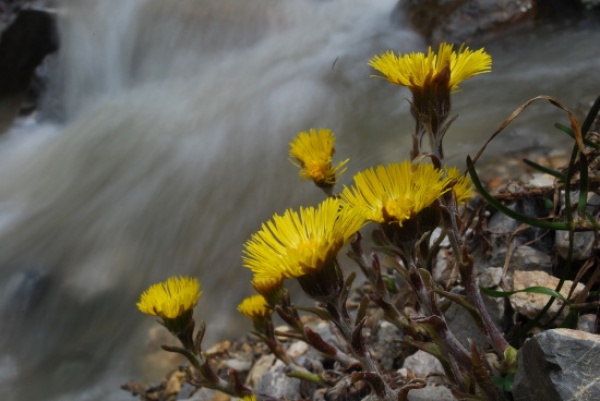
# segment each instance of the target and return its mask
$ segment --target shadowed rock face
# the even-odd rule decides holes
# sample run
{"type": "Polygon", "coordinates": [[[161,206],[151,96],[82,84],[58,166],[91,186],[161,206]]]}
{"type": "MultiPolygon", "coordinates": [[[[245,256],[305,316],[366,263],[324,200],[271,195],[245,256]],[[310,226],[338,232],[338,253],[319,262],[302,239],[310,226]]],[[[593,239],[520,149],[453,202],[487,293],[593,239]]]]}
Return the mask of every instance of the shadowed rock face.
{"type": "Polygon", "coordinates": [[[0,133],[6,128],[17,114],[26,95],[32,84],[35,70],[47,55],[58,50],[58,36],[56,24],[54,17],[46,12],[34,10],[22,10],[17,16],[13,23],[6,28],[0,38],[0,133]]]}
{"type": "Polygon", "coordinates": [[[600,336],[576,330],[562,329],[554,329],[545,331],[529,339],[519,351],[518,369],[515,375],[513,397],[518,401],[539,401],[596,400],[600,391],[600,375],[598,371],[598,360],[600,360],[600,336]]]}

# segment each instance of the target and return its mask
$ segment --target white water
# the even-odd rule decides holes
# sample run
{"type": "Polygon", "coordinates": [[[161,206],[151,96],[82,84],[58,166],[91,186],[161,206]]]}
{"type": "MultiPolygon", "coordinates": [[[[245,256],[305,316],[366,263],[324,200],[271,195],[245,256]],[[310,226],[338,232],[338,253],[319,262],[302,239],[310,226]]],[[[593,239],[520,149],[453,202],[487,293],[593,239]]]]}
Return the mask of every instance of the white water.
{"type": "MultiPolygon", "coordinates": [[[[134,305],[142,289],[177,273],[198,275],[204,290],[197,317],[207,319],[210,341],[240,332],[235,307],[249,289],[250,276],[241,266],[241,245],[272,213],[303,204],[315,204],[323,197],[311,184],[298,181],[296,169],[287,160],[287,144],[298,131],[314,127],[330,127],[337,133],[339,158],[351,157],[352,172],[370,165],[406,157],[409,131],[407,92],[370,77],[366,61],[374,54],[387,49],[411,51],[425,46],[414,33],[394,27],[389,17],[396,0],[216,0],[212,1],[120,0],[73,0],[64,2],[61,11],[62,48],[51,99],[46,102],[46,122],[11,132],[2,145],[0,157],[0,399],[12,401],[132,400],[131,396],[117,388],[131,378],[147,378],[160,369],[142,363],[148,327],[155,326],[153,319],[139,314],[134,305]]],[[[574,104],[583,90],[593,90],[599,61],[579,53],[575,67],[568,63],[575,39],[598,44],[598,35],[572,30],[557,36],[549,32],[491,45],[495,72],[463,84],[465,93],[456,95],[455,110],[462,115],[448,136],[454,139],[448,154],[462,161],[464,149],[473,149],[474,136],[479,144],[518,104],[538,94],[566,95],[565,103],[574,104]]],[[[549,144],[557,135],[539,134],[539,120],[548,121],[548,112],[537,110],[537,123],[520,126],[501,147],[549,144]]]]}

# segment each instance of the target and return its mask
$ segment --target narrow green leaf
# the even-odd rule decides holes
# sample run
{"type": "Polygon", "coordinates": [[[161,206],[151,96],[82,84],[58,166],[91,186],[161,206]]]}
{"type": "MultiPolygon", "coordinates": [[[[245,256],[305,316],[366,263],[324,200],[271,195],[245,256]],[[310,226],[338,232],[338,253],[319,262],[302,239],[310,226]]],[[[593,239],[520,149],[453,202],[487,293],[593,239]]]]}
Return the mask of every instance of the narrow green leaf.
{"type": "Polygon", "coordinates": [[[595,219],[589,212],[585,211],[584,214],[587,219],[587,222],[596,230],[600,230],[600,225],[597,223],[596,223],[595,219]]]}
{"type": "Polygon", "coordinates": [[[523,292],[530,293],[534,293],[546,295],[559,299],[569,305],[571,303],[558,292],[552,289],[545,287],[537,286],[533,286],[521,290],[509,291],[497,291],[489,289],[482,287],[480,287],[481,292],[488,296],[498,298],[503,297],[507,297],[514,294],[523,292]]]}
{"type": "Polygon", "coordinates": [[[554,126],[558,129],[564,132],[568,135],[572,137],[574,140],[574,135],[570,127],[568,127],[563,124],[559,123],[555,123],[554,126]]]}
{"type": "Polygon", "coordinates": [[[578,205],[578,211],[580,216],[584,215],[586,208],[587,204],[588,188],[588,163],[585,155],[581,155],[579,159],[580,165],[580,183],[578,205]]]}
{"type": "MultiPolygon", "coordinates": [[[[558,129],[564,132],[572,138],[575,139],[575,137],[571,129],[568,127],[564,125],[559,123],[555,123],[554,126],[558,129]]],[[[583,143],[587,146],[597,149],[600,149],[600,144],[598,144],[589,140],[584,138],[583,143]]]]}
{"type": "Polygon", "coordinates": [[[574,309],[570,311],[570,312],[560,325],[560,328],[564,328],[575,329],[577,328],[579,314],[577,310],[574,309]]]}
{"type": "Polygon", "coordinates": [[[581,128],[582,136],[585,137],[597,116],[600,111],[600,96],[598,96],[595,101],[587,115],[581,128]]]}
{"type": "Polygon", "coordinates": [[[564,174],[546,167],[540,165],[534,162],[527,159],[523,159],[522,161],[529,166],[541,172],[552,176],[564,181],[565,177],[564,174]]]}
{"type": "Polygon", "coordinates": [[[482,197],[493,207],[502,213],[522,223],[537,227],[555,230],[570,230],[569,224],[562,222],[552,222],[540,220],[521,214],[503,205],[484,189],[482,184],[476,172],[470,157],[468,155],[467,160],[468,171],[474,185],[482,197]]]}

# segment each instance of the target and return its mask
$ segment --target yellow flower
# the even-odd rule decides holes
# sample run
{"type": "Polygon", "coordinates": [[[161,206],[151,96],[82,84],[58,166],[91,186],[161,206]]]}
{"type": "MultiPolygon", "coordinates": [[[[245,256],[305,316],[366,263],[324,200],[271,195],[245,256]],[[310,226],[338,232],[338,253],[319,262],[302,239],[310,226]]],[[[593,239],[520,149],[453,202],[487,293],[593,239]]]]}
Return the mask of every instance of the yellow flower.
{"type": "Polygon", "coordinates": [[[336,175],[342,174],[345,170],[344,166],[348,161],[348,159],[339,163],[334,167],[332,164],[332,160],[335,149],[335,137],[332,131],[328,129],[310,129],[309,132],[300,132],[293,140],[290,144],[289,157],[296,159],[298,163],[292,162],[296,165],[301,168],[300,173],[301,178],[314,181],[319,187],[332,187],[336,182],[336,175]]]}
{"type": "Polygon", "coordinates": [[[255,279],[266,279],[297,278],[330,265],[340,250],[364,224],[364,219],[353,210],[347,208],[340,210],[341,202],[337,199],[329,198],[316,207],[300,208],[299,212],[288,210],[282,216],[274,215],[257,233],[253,234],[244,246],[244,253],[243,260],[244,266],[252,270],[255,275],[255,279]]]}
{"type": "Polygon", "coordinates": [[[251,319],[262,318],[266,318],[270,316],[273,310],[268,306],[266,299],[261,295],[254,295],[246,298],[238,305],[237,310],[245,316],[251,319]]]}
{"type": "Polygon", "coordinates": [[[470,199],[472,195],[473,187],[472,183],[469,177],[460,173],[460,172],[455,166],[446,170],[447,176],[453,180],[457,180],[452,189],[455,193],[457,204],[462,204],[466,202],[470,199]]]}
{"type": "Polygon", "coordinates": [[[404,222],[435,202],[440,196],[449,190],[450,177],[445,177],[443,171],[437,169],[429,163],[420,163],[414,167],[409,160],[400,164],[394,163],[387,166],[379,166],[375,169],[371,168],[359,173],[354,176],[355,187],[345,187],[341,195],[342,199],[347,203],[348,207],[358,210],[366,220],[382,223],[398,222],[400,226],[404,222]]]}
{"type": "Polygon", "coordinates": [[[474,51],[463,45],[455,52],[452,44],[441,43],[436,55],[430,46],[427,54],[419,52],[396,56],[393,51],[387,51],[379,55],[374,56],[368,63],[373,68],[382,73],[384,78],[393,84],[409,87],[413,92],[425,89],[433,84],[439,76],[446,73],[444,69],[449,68],[448,90],[457,91],[459,83],[476,75],[491,71],[492,57],[482,49],[474,51]]]}
{"type": "Polygon", "coordinates": [[[193,309],[201,295],[200,284],[196,278],[186,277],[171,277],[167,281],[155,284],[142,293],[140,300],[137,304],[138,309],[142,312],[147,314],[161,317],[164,319],[175,319],[187,312],[193,309]]]}
{"type": "Polygon", "coordinates": [[[257,401],[257,399],[255,395],[246,395],[239,399],[242,401],[257,401]]]}
{"type": "Polygon", "coordinates": [[[255,290],[261,295],[268,297],[277,293],[281,289],[282,285],[283,277],[273,277],[275,276],[267,277],[254,277],[251,283],[255,290]]]}

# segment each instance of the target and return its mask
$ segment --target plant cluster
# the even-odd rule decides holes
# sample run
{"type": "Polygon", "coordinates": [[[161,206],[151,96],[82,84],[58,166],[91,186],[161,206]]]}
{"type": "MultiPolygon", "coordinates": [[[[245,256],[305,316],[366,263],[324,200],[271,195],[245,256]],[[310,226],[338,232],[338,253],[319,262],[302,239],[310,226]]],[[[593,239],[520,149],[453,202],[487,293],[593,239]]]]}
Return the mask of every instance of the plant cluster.
{"type": "MultiPolygon", "coordinates": [[[[288,368],[288,375],[323,386],[334,386],[342,378],[309,370],[287,355],[280,338],[300,339],[343,368],[350,383],[366,382],[377,397],[387,401],[405,400],[410,389],[425,387],[422,378],[399,384],[378,366],[362,333],[372,310],[377,309],[404,334],[402,341],[408,347],[425,351],[439,360],[455,395],[462,399],[511,400],[510,380],[516,369],[517,349],[511,346],[486,309],[468,242],[469,221],[464,206],[472,197],[473,185],[492,207],[525,224],[570,232],[570,251],[575,231],[597,229],[596,218],[585,211],[589,147],[598,148],[596,143],[585,138],[600,105],[598,101],[583,126],[554,98],[540,97],[565,110],[571,121],[570,128],[561,126],[562,130],[573,135],[575,143],[570,164],[565,172],[557,172],[534,166],[555,176],[566,192],[566,221],[537,220],[517,213],[503,205],[484,189],[473,166],[480,154],[466,160],[469,175],[445,164],[443,141],[450,126],[451,96],[462,81],[491,71],[492,57],[482,49],[476,51],[443,43],[435,52],[431,47],[426,53],[397,54],[389,51],[373,57],[368,64],[391,83],[409,88],[412,94],[410,104],[415,123],[409,159],[364,170],[353,177],[353,183],[336,193],[335,188],[340,174],[345,171],[348,159],[334,165],[335,137],[330,129],[312,129],[298,134],[290,144],[289,157],[300,170],[300,177],[314,182],[327,196],[321,204],[273,215],[245,244],[242,258],[244,266],[253,272],[252,285],[258,294],[243,300],[237,309],[252,321],[255,333],[288,368]],[[465,346],[449,328],[444,313],[452,302],[466,309],[490,346],[485,350],[471,341],[465,346]],[[450,292],[432,279],[432,266],[443,241],[450,243],[453,264],[460,274],[463,293],[450,292]],[[356,311],[350,313],[347,303],[356,275],[344,273],[337,256],[345,249],[370,283],[356,311]],[[303,323],[300,313],[309,313],[332,323],[343,340],[342,346],[330,343],[303,323]],[[302,290],[316,303],[311,308],[294,305],[286,285],[286,280],[297,280],[302,290]],[[577,214],[568,201],[571,182],[576,179],[581,197],[577,214]],[[369,228],[374,248],[365,252],[362,232],[369,228]],[[275,314],[290,327],[286,332],[277,331],[273,322],[275,314]],[[496,354],[496,364],[492,367],[485,355],[488,351],[496,354]]],[[[203,322],[197,330],[191,313],[201,294],[198,281],[190,277],[175,277],[153,286],[143,294],[138,306],[142,312],[159,317],[162,324],[181,341],[181,347],[162,347],[168,351],[180,353],[190,361],[189,381],[196,386],[212,388],[247,400],[269,396],[257,394],[243,384],[233,369],[225,379],[217,375],[202,351],[202,340],[206,327],[203,322]]],[[[565,300],[556,289],[531,288],[523,291],[540,292],[565,300]]],[[[520,107],[491,138],[496,135],[537,98],[520,107]]],[[[489,296],[507,296],[511,293],[486,291],[489,296]]]]}

